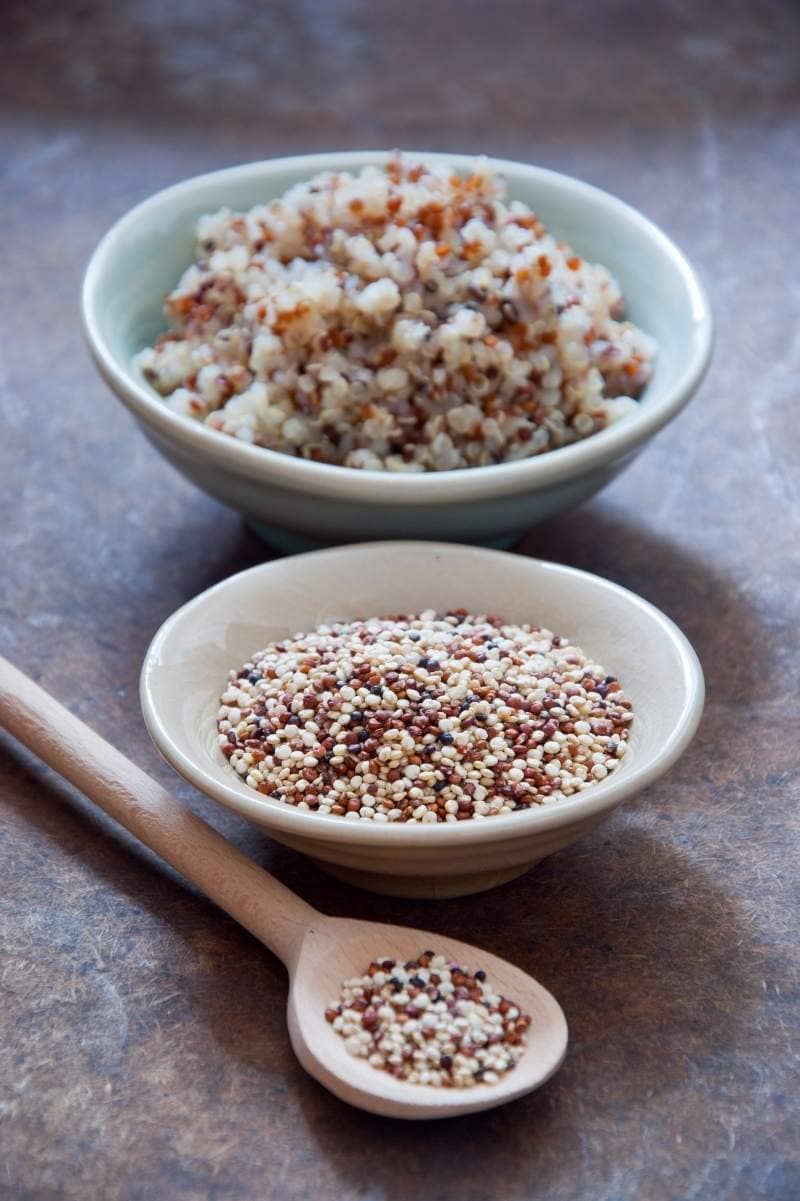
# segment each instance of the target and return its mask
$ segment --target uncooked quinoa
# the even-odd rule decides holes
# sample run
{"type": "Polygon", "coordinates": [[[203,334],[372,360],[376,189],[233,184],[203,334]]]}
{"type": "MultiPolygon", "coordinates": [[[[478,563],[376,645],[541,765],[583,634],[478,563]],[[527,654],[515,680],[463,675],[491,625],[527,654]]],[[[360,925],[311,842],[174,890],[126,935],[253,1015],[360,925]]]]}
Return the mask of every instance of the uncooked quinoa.
{"type": "Polygon", "coordinates": [[[435,823],[476,820],[556,802],[593,785],[615,770],[625,753],[632,708],[617,679],[566,639],[540,627],[508,624],[496,616],[475,616],[459,609],[439,616],[435,612],[323,625],[266,647],[230,675],[217,716],[220,750],[247,785],[267,796],[306,811],[377,822],[435,823]]]}
{"type": "Polygon", "coordinates": [[[372,961],[364,975],[344,982],[340,998],[324,1013],[350,1053],[406,1082],[439,1087],[470,1087],[480,1083],[496,1084],[502,1075],[515,1067],[524,1052],[525,1033],[531,1021],[516,1005],[497,992],[482,970],[471,971],[432,951],[426,951],[415,960],[401,964],[390,958],[372,961]]]}
{"type": "Polygon", "coordinates": [[[651,372],[656,343],[623,316],[621,288],[604,266],[587,262],[554,236],[525,204],[507,199],[503,180],[481,159],[466,177],[443,165],[398,157],[355,174],[328,172],[291,188],[283,197],[241,213],[225,209],[199,218],[195,259],[165,303],[170,330],[136,358],[140,371],[174,410],[242,441],[321,462],[371,470],[421,472],[492,464],[530,457],[588,437],[633,411],[651,372]]]}

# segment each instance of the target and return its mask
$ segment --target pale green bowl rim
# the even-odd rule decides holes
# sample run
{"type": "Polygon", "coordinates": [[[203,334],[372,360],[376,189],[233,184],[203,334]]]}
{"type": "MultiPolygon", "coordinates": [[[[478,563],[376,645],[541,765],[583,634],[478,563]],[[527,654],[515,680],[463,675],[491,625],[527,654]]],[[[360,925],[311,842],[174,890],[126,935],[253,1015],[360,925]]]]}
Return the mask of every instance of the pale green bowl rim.
{"type": "MultiPolygon", "coordinates": [[[[187,179],[144,200],[115,223],[96,248],[87,267],[82,288],[82,314],[85,336],[96,364],[105,381],[135,415],[161,437],[238,475],[309,494],[367,504],[447,504],[530,492],[566,482],[631,453],[679,413],[697,389],[709,365],[713,344],[713,320],[706,294],[691,264],[673,242],[655,225],[627,203],[596,187],[542,167],[495,158],[486,159],[493,170],[517,178],[523,173],[529,182],[545,181],[585,200],[599,222],[605,218],[629,223],[668,260],[687,297],[694,332],[681,370],[659,399],[647,403],[625,419],[583,441],[532,458],[509,463],[420,474],[373,472],[314,462],[247,444],[173,412],[137,375],[131,364],[122,369],[102,333],[103,280],[109,265],[131,231],[166,206],[181,204],[198,186],[213,182],[229,182],[231,187],[292,169],[309,176],[322,171],[341,170],[385,162],[391,152],[378,150],[294,156],[246,164],[187,179]]],[[[445,161],[462,170],[470,170],[477,156],[406,151],[407,155],[431,161],[445,161]]]]}

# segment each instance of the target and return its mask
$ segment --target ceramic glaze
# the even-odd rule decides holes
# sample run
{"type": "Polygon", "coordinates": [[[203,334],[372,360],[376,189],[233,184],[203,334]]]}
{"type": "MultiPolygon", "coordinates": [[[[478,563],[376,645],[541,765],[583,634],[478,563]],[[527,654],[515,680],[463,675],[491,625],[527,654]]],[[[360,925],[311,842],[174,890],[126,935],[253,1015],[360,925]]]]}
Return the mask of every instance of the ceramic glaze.
{"type": "MultiPolygon", "coordinates": [[[[634,414],[583,441],[525,460],[491,466],[412,475],[363,471],[317,463],[246,444],[172,412],[132,366],[133,357],[165,328],[162,301],[193,257],[194,223],[200,215],[226,205],[242,210],[282,194],[295,183],[324,170],[354,170],[389,157],[378,151],[304,156],[250,164],[191,179],[156,194],[123,217],[102,240],[89,263],[83,287],[83,321],[89,346],[99,371],[164,456],[198,486],[246,516],[261,531],[267,526],[284,545],[301,546],[376,538],[421,538],[498,543],[590,497],[626,467],[644,443],[680,411],[697,389],[707,367],[712,347],[712,320],[703,289],[687,260],[666,236],[633,208],[597,188],[545,169],[501,160],[490,160],[492,168],[506,176],[510,197],[524,201],[583,257],[605,264],[622,285],[628,317],[657,340],[659,348],[654,374],[634,414]]],[[[444,157],[458,170],[469,171],[472,157],[409,152],[429,160],[444,157]]]]}
{"type": "Polygon", "coordinates": [[[480,891],[510,879],[591,830],[621,802],[637,794],[664,773],[686,749],[699,721],[703,703],[703,673],[692,648],[677,627],[653,606],[624,589],[585,572],[501,552],[429,542],[388,542],[329,549],[257,566],[219,583],[178,610],[157,632],[144,662],[140,696],[148,731],[167,760],[201,791],[268,830],[273,838],[310,856],[335,876],[374,891],[404,896],[445,897],[480,891]],[[220,691],[233,669],[266,643],[332,620],[464,607],[473,612],[495,612],[511,622],[537,623],[565,635],[618,676],[634,709],[627,755],[610,777],[556,804],[485,819],[434,825],[359,822],[300,810],[255,792],[236,776],[219,750],[216,721],[220,691]]]}

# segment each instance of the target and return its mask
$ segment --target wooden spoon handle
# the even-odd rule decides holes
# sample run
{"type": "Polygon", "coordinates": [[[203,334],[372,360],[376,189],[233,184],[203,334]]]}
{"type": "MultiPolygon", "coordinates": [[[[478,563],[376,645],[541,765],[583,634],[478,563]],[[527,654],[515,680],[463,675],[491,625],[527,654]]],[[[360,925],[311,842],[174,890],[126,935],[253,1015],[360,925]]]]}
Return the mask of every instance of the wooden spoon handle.
{"type": "Polygon", "coordinates": [[[205,893],[291,967],[306,930],[325,918],[267,873],[4,658],[0,657],[0,725],[205,893]]]}

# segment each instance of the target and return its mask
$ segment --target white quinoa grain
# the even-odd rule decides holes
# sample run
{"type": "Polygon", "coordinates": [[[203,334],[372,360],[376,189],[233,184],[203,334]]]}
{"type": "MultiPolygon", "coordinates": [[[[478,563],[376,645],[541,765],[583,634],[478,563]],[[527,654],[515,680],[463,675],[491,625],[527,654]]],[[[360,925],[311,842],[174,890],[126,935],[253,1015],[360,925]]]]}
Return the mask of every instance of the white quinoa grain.
{"type": "Polygon", "coordinates": [[[324,1013],[333,1030],[344,1039],[348,1052],[408,1083],[447,1088],[494,1084],[517,1065],[524,1052],[526,1032],[532,1020],[515,1005],[494,990],[481,969],[474,972],[430,950],[403,964],[391,958],[373,960],[362,976],[343,982],[341,996],[324,1013]]]}
{"type": "Polygon", "coordinates": [[[198,220],[195,259],[165,303],[169,331],[135,359],[143,375],[177,413],[248,443],[319,461],[362,469],[413,472],[487,465],[536,455],[592,435],[631,413],[652,372],[655,342],[623,316],[621,288],[604,267],[583,261],[524,205],[507,199],[503,181],[480,159],[466,178],[444,164],[422,164],[397,156],[383,167],[367,166],[357,175],[329,172],[294,186],[282,198],[240,214],[225,208],[198,220]]]}
{"type": "Polygon", "coordinates": [[[358,820],[425,823],[482,819],[553,802],[598,782],[618,767],[628,735],[633,710],[618,681],[564,638],[540,627],[507,624],[499,617],[475,616],[459,610],[440,615],[433,613],[327,624],[308,634],[298,634],[263,649],[231,676],[222,695],[237,700],[236,725],[230,721],[231,706],[220,707],[218,748],[246,785],[274,799],[316,813],[358,820]]]}

